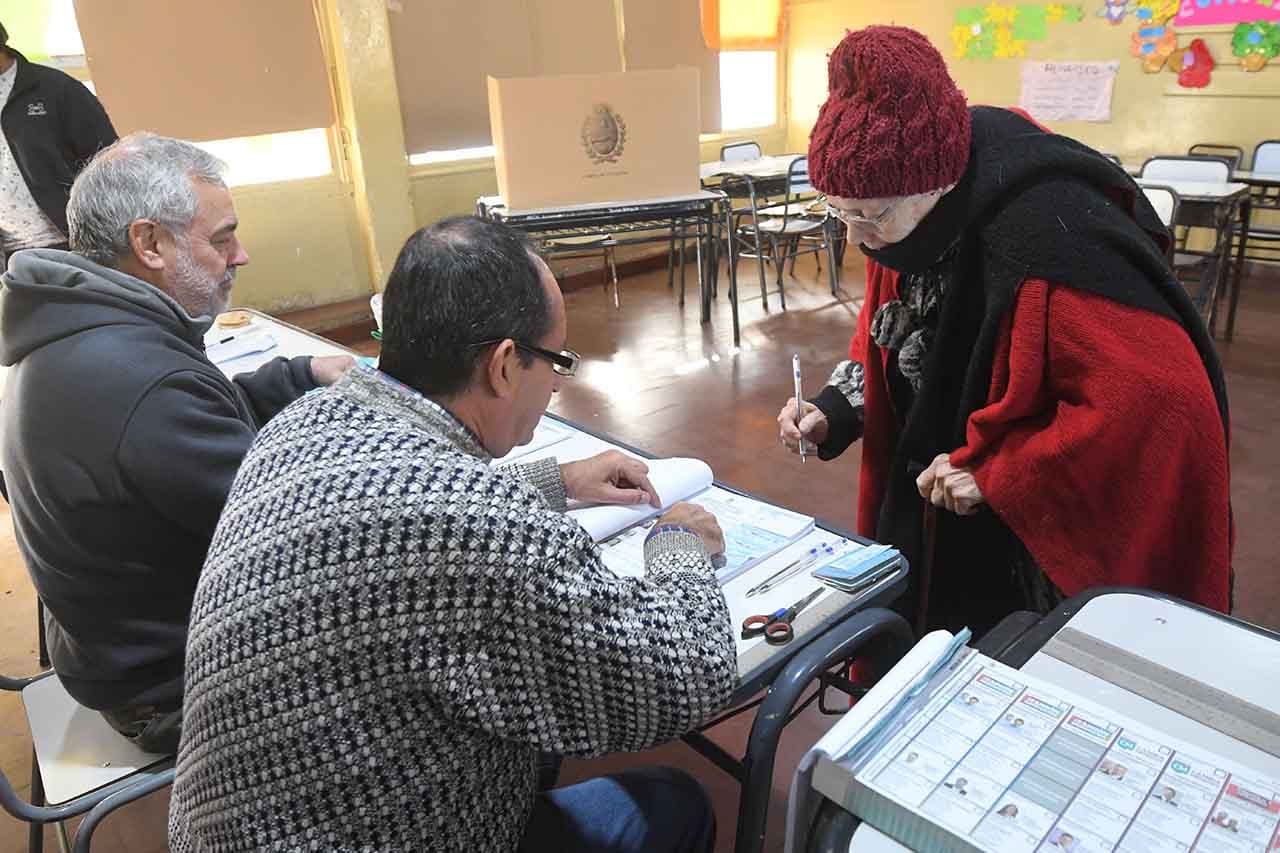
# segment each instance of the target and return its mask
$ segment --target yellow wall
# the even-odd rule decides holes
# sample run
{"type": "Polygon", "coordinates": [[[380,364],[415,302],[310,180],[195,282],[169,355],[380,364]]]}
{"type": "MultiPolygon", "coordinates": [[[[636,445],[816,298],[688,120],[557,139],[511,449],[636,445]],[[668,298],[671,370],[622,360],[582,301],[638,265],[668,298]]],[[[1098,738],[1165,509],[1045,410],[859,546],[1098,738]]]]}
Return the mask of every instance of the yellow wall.
{"type": "MultiPolygon", "coordinates": [[[[1028,59],[1093,61],[1121,60],[1110,123],[1048,122],[1052,129],[1133,163],[1155,154],[1184,153],[1194,142],[1236,143],[1250,156],[1256,142],[1280,136],[1280,99],[1280,62],[1252,75],[1225,63],[1233,60],[1226,47],[1228,37],[1220,32],[1203,35],[1218,63],[1209,92],[1235,92],[1237,96],[1191,95],[1177,86],[1173,73],[1144,74],[1129,53],[1129,39],[1136,27],[1132,17],[1116,27],[1095,16],[1101,2],[1085,2],[1086,19],[1079,24],[1049,24],[1048,40],[1028,43],[1028,59]],[[1238,96],[1238,93],[1269,92],[1271,97],[1238,96]]],[[[802,151],[827,90],[826,56],[847,31],[873,24],[894,23],[918,29],[927,35],[947,58],[951,73],[972,103],[1017,105],[1020,87],[1021,59],[953,60],[950,34],[956,9],[977,5],[979,0],[900,0],[890,5],[848,0],[792,0],[789,15],[788,45],[789,147],[802,151]]],[[[1191,35],[1183,35],[1182,44],[1189,43],[1191,35]]]]}
{"type": "Polygon", "coordinates": [[[287,311],[340,301],[370,293],[370,283],[349,189],[334,176],[232,188],[240,224],[239,232],[250,256],[250,263],[239,272],[233,295],[234,304],[275,312],[287,311]]]}
{"type": "MultiPolygon", "coordinates": [[[[330,63],[338,119],[333,176],[232,189],[243,225],[241,230],[252,261],[239,275],[234,303],[276,313],[360,297],[382,288],[394,256],[410,231],[449,215],[474,213],[477,196],[496,194],[496,177],[492,159],[409,168],[406,160],[386,22],[386,0],[317,0],[325,54],[330,63]]],[[[788,151],[785,123],[774,127],[713,137],[701,143],[701,160],[716,160],[722,144],[752,137],[770,154],[788,151]]],[[[620,249],[619,259],[667,249],[664,243],[620,249]]],[[[785,116],[784,91],[779,91],[779,116],[785,116]]],[[[785,58],[780,58],[780,86],[784,85],[785,58]]],[[[574,269],[599,265],[596,261],[576,264],[574,269]]]]}
{"type": "MultiPolygon", "coordinates": [[[[385,30],[386,0],[319,0],[327,52],[337,76],[358,68],[354,83],[376,74],[368,85],[334,84],[343,124],[334,175],[327,177],[237,188],[233,191],[252,261],[239,275],[235,303],[274,312],[360,297],[382,286],[381,278],[408,230],[449,215],[473,212],[477,196],[496,193],[496,178],[491,160],[412,168],[395,159],[402,147],[398,101],[387,92],[394,89],[385,30]]],[[[1115,28],[1094,16],[1099,3],[1089,1],[1085,23],[1049,25],[1050,40],[1030,45],[1030,59],[1122,60],[1111,123],[1059,122],[1053,128],[1132,161],[1157,153],[1181,152],[1197,141],[1231,142],[1250,150],[1258,140],[1280,137],[1273,116],[1280,115],[1276,98],[1185,96],[1169,74],[1143,75],[1127,51],[1132,21],[1115,28]]],[[[783,122],[775,127],[714,138],[701,143],[702,160],[715,160],[723,143],[754,137],[769,154],[806,150],[809,131],[826,92],[826,55],[847,29],[890,21],[919,28],[950,54],[950,30],[955,10],[976,0],[902,0],[890,6],[847,0],[790,0],[780,79],[783,122]]],[[[1020,60],[949,60],[953,74],[972,102],[1012,104],[1018,100],[1020,60]]],[[[1215,72],[1214,91],[1256,92],[1264,89],[1280,96],[1280,62],[1248,78],[1238,68],[1222,65],[1215,72]]],[[[1223,35],[1207,36],[1216,56],[1222,57],[1223,35]]],[[[623,253],[664,250],[659,244],[623,253]]]]}

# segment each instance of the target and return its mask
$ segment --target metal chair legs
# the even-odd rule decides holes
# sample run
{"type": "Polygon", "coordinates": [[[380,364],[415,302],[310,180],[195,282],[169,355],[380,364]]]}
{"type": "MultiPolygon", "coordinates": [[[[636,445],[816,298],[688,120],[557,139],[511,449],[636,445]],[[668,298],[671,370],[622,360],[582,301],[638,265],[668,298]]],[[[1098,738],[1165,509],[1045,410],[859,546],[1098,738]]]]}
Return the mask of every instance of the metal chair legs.
{"type": "Polygon", "coordinates": [[[607,263],[607,269],[608,279],[606,282],[606,289],[610,280],[612,282],[613,298],[614,305],[616,310],[620,309],[620,296],[619,281],[616,268],[613,248],[610,247],[605,249],[605,259],[607,263]]]}
{"type": "Polygon", "coordinates": [[[37,617],[38,623],[37,627],[38,643],[38,661],[41,669],[46,670],[50,668],[51,664],[48,651],[44,615],[44,608],[42,600],[37,596],[37,617]]]}

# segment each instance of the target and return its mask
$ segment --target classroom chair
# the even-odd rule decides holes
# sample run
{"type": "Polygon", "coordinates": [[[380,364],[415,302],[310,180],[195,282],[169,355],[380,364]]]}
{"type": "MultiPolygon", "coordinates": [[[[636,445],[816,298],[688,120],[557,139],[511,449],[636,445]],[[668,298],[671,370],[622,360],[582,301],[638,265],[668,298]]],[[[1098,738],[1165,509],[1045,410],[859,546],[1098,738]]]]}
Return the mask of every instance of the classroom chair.
{"type": "Polygon", "coordinates": [[[1228,161],[1220,157],[1215,157],[1192,155],[1159,155],[1145,160],[1141,172],[1141,178],[1160,181],[1189,181],[1223,183],[1229,181],[1231,169],[1228,161]]]}
{"type": "Polygon", "coordinates": [[[43,850],[43,825],[56,823],[62,850],[72,849],[65,822],[74,816],[85,815],[74,838],[74,851],[89,851],[93,833],[104,818],[121,807],[170,784],[174,776],[174,757],[144,753],[114,731],[98,712],[83,707],[70,696],[54,673],[49,671],[25,678],[0,677],[0,689],[21,694],[32,742],[31,802],[19,798],[8,778],[0,772],[0,806],[12,816],[29,824],[28,845],[30,853],[43,850]]]}
{"type": "Polygon", "coordinates": [[[1233,172],[1241,168],[1244,160],[1244,151],[1240,146],[1211,143],[1198,143],[1191,146],[1188,150],[1188,155],[1199,156],[1216,157],[1227,161],[1230,171],[1233,172]]]}
{"type": "Polygon", "coordinates": [[[1155,210],[1161,221],[1168,231],[1170,240],[1167,254],[1172,264],[1175,253],[1175,233],[1174,224],[1177,220],[1180,202],[1177,192],[1170,187],[1153,185],[1143,185],[1142,191],[1155,210]]]}
{"type": "MultiPolygon", "coordinates": [[[[599,256],[602,261],[602,270],[606,292],[611,282],[615,309],[620,309],[619,285],[615,262],[614,249],[615,244],[612,235],[606,234],[597,235],[567,236],[549,238],[543,242],[544,249],[550,250],[549,254],[560,259],[582,258],[599,256]]],[[[682,294],[684,284],[682,271],[682,294]]]]}
{"type": "Polygon", "coordinates": [[[1144,194],[1150,202],[1164,225],[1171,230],[1176,219],[1179,202],[1178,194],[1171,187],[1154,185],[1144,185],[1142,189],[1144,194]]]}
{"type": "Polygon", "coordinates": [[[1280,175],[1280,140],[1267,140],[1258,144],[1255,149],[1251,167],[1254,172],[1270,175],[1280,175]]]}
{"type": "MultiPolygon", "coordinates": [[[[668,288],[674,288],[674,274],[678,251],[682,293],[685,286],[685,270],[688,233],[678,224],[672,228],[668,259],[668,288]]],[[[764,155],[759,143],[753,140],[747,140],[721,146],[719,159],[723,162],[741,162],[759,159],[764,155]]],[[[726,250],[718,253],[728,258],[728,253],[725,238],[721,236],[718,227],[712,239],[720,246],[725,246],[726,250]]],[[[715,277],[713,273],[712,284],[712,295],[715,296],[715,277]]]]}
{"type": "Polygon", "coordinates": [[[777,206],[762,205],[754,183],[748,176],[730,176],[722,187],[732,195],[736,192],[745,196],[750,202],[749,215],[744,215],[733,234],[729,263],[734,263],[737,257],[756,258],[758,267],[762,303],[767,311],[767,288],[764,267],[766,261],[774,265],[781,309],[786,311],[785,292],[783,279],[786,262],[795,258],[799,254],[827,252],[832,293],[838,286],[831,221],[823,202],[810,183],[806,156],[793,159],[788,169],[784,202],[777,206]],[[808,243],[808,248],[801,248],[802,243],[808,243]],[[734,249],[741,244],[744,249],[734,249]]]}
{"type": "Polygon", "coordinates": [[[758,159],[762,158],[762,149],[757,141],[743,141],[722,146],[720,150],[720,160],[726,162],[738,162],[758,159]]]}
{"type": "MultiPolygon", "coordinates": [[[[1254,185],[1251,191],[1252,210],[1250,227],[1247,234],[1242,234],[1238,223],[1233,230],[1233,239],[1244,240],[1244,256],[1246,260],[1274,263],[1280,262],[1280,228],[1275,223],[1280,214],[1280,186],[1254,185]],[[1272,224],[1258,224],[1260,220],[1269,217],[1272,224]]],[[[1252,162],[1252,171],[1255,176],[1265,176],[1280,181],[1280,140],[1266,140],[1255,146],[1252,162]]]]}
{"type": "MultiPolygon", "coordinates": [[[[1217,209],[1206,205],[1184,205],[1180,203],[1173,219],[1174,239],[1173,269],[1178,278],[1187,288],[1197,309],[1206,317],[1210,315],[1220,277],[1219,272],[1225,248],[1223,240],[1230,240],[1231,224],[1217,221],[1217,209]],[[1194,250],[1187,247],[1189,233],[1196,228],[1210,229],[1214,234],[1212,247],[1207,250],[1194,250]]],[[[1191,155],[1163,155],[1150,158],[1143,165],[1141,177],[1146,180],[1168,181],[1174,184],[1180,181],[1224,183],[1229,180],[1231,170],[1228,161],[1219,157],[1191,155]]]]}

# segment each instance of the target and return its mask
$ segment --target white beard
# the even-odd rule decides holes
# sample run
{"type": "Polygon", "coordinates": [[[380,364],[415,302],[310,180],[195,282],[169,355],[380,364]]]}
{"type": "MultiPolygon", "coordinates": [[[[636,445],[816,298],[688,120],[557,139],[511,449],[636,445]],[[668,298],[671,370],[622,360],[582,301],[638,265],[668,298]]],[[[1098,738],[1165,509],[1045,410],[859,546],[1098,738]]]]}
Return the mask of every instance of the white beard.
{"type": "Polygon", "coordinates": [[[234,278],[235,270],[230,266],[223,277],[214,277],[200,269],[195,262],[187,242],[183,241],[178,244],[177,260],[174,272],[175,298],[192,317],[203,316],[215,316],[225,311],[229,304],[229,291],[224,294],[223,286],[234,278]]]}

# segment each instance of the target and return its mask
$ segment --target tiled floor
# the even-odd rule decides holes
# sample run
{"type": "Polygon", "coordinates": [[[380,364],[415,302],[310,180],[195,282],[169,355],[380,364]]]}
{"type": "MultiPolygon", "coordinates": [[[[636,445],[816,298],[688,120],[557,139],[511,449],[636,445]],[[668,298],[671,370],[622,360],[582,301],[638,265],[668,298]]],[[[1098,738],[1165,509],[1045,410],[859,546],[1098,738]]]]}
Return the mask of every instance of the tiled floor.
{"type": "MultiPolygon", "coordinates": [[[[690,455],[707,459],[720,479],[839,525],[852,526],[857,464],[854,454],[827,464],[811,461],[803,466],[777,448],[774,417],[790,392],[790,353],[800,352],[808,388],[815,389],[846,349],[861,292],[861,267],[856,256],[849,258],[842,295],[832,298],[809,257],[801,260],[797,277],[788,281],[789,311],[781,313],[772,294],[769,314],[762,310],[753,268],[743,265],[743,347],[733,351],[726,298],[719,298],[712,325],[700,325],[694,299],[680,311],[660,272],[623,280],[621,312],[602,290],[594,288],[568,294],[570,344],[586,357],[581,373],[553,402],[553,411],[661,455],[690,455]]],[[[1280,453],[1273,440],[1280,412],[1280,278],[1254,277],[1245,283],[1235,342],[1220,344],[1231,395],[1233,426],[1233,490],[1236,524],[1237,616],[1280,629],[1280,586],[1274,555],[1280,551],[1280,453]]],[[[6,519],[0,517],[0,673],[32,672],[35,659],[32,595],[6,519]]],[[[641,754],[567,763],[562,779],[570,781],[625,766],[658,763],[681,766],[695,773],[713,794],[720,826],[720,850],[732,850],[736,809],[736,782],[682,745],[673,744],[641,754]]],[[[121,812],[100,829],[94,850],[145,853],[164,849],[165,794],[158,794],[121,812]]],[[[799,756],[830,724],[811,707],[787,730],[776,764],[767,849],[779,850],[787,787],[799,756]]],[[[0,696],[0,769],[26,793],[29,747],[18,701],[0,696]]],[[[0,853],[25,849],[25,829],[6,816],[0,816],[0,853]]],[[[749,716],[713,731],[714,739],[740,752],[746,740],[749,716]]],[[[45,850],[56,850],[50,833],[45,850]]]]}

